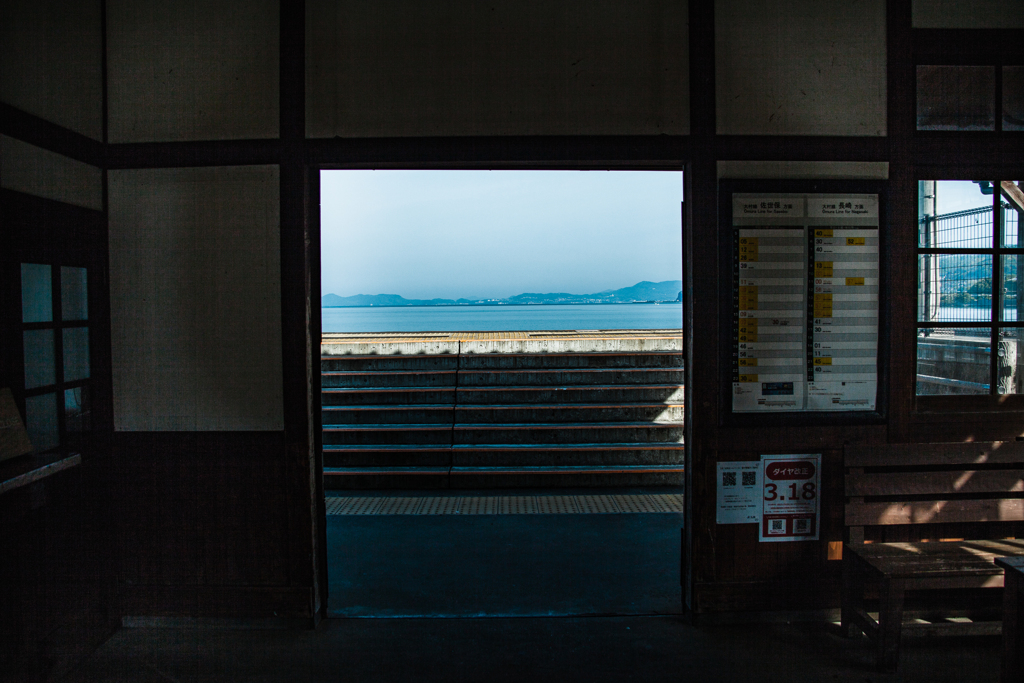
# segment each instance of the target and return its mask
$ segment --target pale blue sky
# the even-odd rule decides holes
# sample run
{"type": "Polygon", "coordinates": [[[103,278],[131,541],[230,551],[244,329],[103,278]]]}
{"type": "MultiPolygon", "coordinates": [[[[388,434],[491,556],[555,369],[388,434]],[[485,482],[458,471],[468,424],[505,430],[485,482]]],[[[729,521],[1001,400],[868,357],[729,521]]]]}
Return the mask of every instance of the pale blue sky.
{"type": "Polygon", "coordinates": [[[978,184],[972,181],[938,181],[936,193],[937,204],[936,209],[938,214],[945,214],[984,206],[993,207],[993,196],[982,194],[978,184]]]}
{"type": "Polygon", "coordinates": [[[389,293],[411,298],[501,298],[525,292],[589,293],[629,286],[643,280],[680,280],[682,254],[680,204],[682,200],[682,172],[566,171],[442,171],[344,170],[321,172],[322,292],[342,295],[389,293]]]}

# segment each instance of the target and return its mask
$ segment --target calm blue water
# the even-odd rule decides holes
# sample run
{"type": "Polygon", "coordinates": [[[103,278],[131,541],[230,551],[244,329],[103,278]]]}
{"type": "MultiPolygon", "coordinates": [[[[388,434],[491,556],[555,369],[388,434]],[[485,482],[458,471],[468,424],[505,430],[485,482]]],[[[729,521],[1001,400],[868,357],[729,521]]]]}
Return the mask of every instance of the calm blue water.
{"type": "Polygon", "coordinates": [[[593,304],[587,305],[461,306],[360,307],[344,308],[322,308],[323,332],[473,331],[553,330],[646,329],[682,328],[682,309],[680,304],[593,304]]]}

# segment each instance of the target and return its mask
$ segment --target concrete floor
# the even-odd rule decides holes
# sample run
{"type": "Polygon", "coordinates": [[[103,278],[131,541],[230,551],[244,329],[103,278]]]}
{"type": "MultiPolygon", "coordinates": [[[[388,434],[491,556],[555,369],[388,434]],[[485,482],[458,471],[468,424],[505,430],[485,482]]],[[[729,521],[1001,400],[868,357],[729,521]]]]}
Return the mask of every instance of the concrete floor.
{"type": "Polygon", "coordinates": [[[285,681],[308,682],[349,681],[589,681],[747,681],[824,682],[923,681],[934,683],[999,680],[999,644],[997,639],[904,641],[900,673],[882,676],[873,672],[870,644],[864,638],[847,642],[821,623],[693,627],[678,617],[647,617],[462,618],[452,619],[329,619],[316,631],[287,630],[155,629],[122,629],[65,680],[75,682],[145,683],[235,681],[285,681]]]}
{"type": "Polygon", "coordinates": [[[317,630],[231,629],[205,623],[173,628],[123,628],[64,680],[75,682],[338,681],[797,681],[998,681],[1000,646],[998,638],[904,640],[900,673],[882,676],[873,671],[873,650],[866,638],[843,640],[834,625],[825,622],[692,626],[679,613],[679,515],[565,515],[501,516],[336,516],[329,518],[331,613],[347,617],[326,619],[317,630]]]}
{"type": "MultiPolygon", "coordinates": [[[[531,515],[398,515],[328,516],[329,615],[347,617],[538,616],[680,614],[682,595],[678,572],[683,514],[535,514],[531,515]]],[[[504,495],[502,491],[444,491],[442,495],[504,495]]],[[[615,493],[638,493],[635,489],[614,489],[615,493]]],[[[668,487],[657,492],[682,492],[668,487]]]]}

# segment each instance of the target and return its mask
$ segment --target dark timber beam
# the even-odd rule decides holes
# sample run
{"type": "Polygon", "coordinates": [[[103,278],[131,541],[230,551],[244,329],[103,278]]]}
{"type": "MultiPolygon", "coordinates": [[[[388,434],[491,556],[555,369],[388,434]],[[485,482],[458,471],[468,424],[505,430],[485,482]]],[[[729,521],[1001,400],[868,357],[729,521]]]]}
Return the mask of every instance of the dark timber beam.
{"type": "Polygon", "coordinates": [[[102,167],[104,163],[104,146],[102,142],[50,122],[5,103],[0,102],[0,134],[20,140],[36,146],[97,167],[102,167]]]}
{"type": "Polygon", "coordinates": [[[714,581],[715,487],[715,444],[718,403],[718,267],[716,107],[714,2],[690,2],[689,7],[689,41],[691,158],[684,175],[686,218],[685,270],[687,279],[684,293],[687,336],[685,340],[687,358],[702,360],[688,363],[685,396],[686,485],[683,560],[686,572],[683,582],[685,606],[693,611],[698,605],[699,584],[714,581]]]}

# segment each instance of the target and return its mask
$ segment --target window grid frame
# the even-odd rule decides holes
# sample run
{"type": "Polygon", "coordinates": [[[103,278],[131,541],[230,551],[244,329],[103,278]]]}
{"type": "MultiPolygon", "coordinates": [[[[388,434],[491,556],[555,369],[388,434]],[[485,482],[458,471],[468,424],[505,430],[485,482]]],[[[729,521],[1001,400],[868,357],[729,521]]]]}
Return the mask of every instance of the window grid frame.
{"type": "MultiPolygon", "coordinates": [[[[85,295],[88,301],[91,284],[88,273],[92,268],[77,265],[71,266],[58,262],[41,264],[50,266],[52,320],[41,322],[24,322],[24,316],[19,304],[18,318],[22,334],[27,331],[38,330],[52,330],[54,334],[54,382],[29,389],[22,385],[21,392],[22,400],[37,396],[53,394],[55,398],[59,442],[57,447],[41,452],[70,452],[72,448],[65,403],[65,391],[84,387],[91,397],[93,376],[92,344],[89,345],[89,376],[78,380],[65,381],[64,372],[64,329],[86,328],[89,332],[90,342],[92,337],[91,312],[83,319],[67,321],[63,320],[63,292],[61,286],[61,271],[63,267],[84,268],[87,274],[85,295]]],[[[21,261],[18,263],[37,263],[34,261],[21,261]]],[[[25,361],[23,348],[22,349],[22,365],[25,361]]],[[[19,273],[19,282],[24,286],[19,273]]]]}
{"type": "MultiPolygon", "coordinates": [[[[919,357],[916,349],[921,329],[976,329],[989,331],[989,350],[988,393],[974,396],[1012,396],[1024,394],[999,394],[997,385],[999,356],[997,352],[1001,329],[1024,329],[1024,320],[1002,321],[1003,303],[1003,286],[1002,257],[1006,255],[1024,256],[1024,235],[1018,234],[1018,243],[1022,246],[1012,247],[1003,246],[1005,225],[1003,218],[1003,201],[1000,187],[1004,180],[990,180],[993,187],[993,196],[991,209],[992,223],[991,246],[983,248],[955,248],[921,247],[919,231],[916,239],[915,256],[919,269],[919,257],[923,255],[984,255],[992,257],[990,281],[991,285],[990,318],[986,321],[920,321],[920,290],[918,294],[918,311],[915,322],[915,379],[919,357]]],[[[946,399],[950,397],[962,398],[972,396],[968,394],[938,395],[917,393],[915,380],[915,396],[917,400],[924,398],[928,400],[936,398],[946,399]]],[[[1001,131],[1001,107],[997,107],[997,133],[1001,131]]],[[[1001,92],[1001,78],[997,82],[997,93],[1001,92]]],[[[1023,222],[1018,218],[1018,231],[1023,222]]],[[[990,133],[994,131],[973,131],[980,133],[990,133]]],[[[1024,216],[1024,212],[1018,210],[1019,216],[1024,216]]],[[[996,69],[1001,74],[1001,66],[996,69]]],[[[921,273],[918,269],[918,282],[921,273]]],[[[931,133],[937,131],[918,131],[931,133]]]]}

